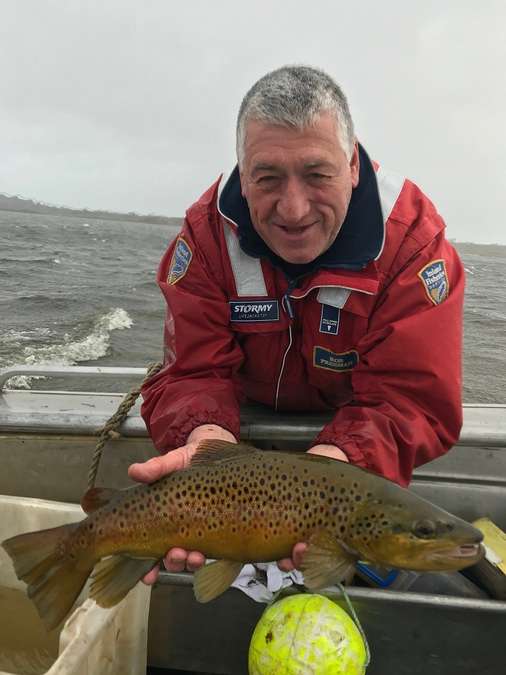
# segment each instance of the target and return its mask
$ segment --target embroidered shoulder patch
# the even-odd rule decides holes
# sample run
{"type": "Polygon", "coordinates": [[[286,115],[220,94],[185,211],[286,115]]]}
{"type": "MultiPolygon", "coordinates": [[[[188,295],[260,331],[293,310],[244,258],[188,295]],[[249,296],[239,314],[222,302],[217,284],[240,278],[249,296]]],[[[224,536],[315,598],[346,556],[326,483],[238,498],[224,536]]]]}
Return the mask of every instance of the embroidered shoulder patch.
{"type": "Polygon", "coordinates": [[[417,274],[423,283],[426,292],[428,297],[433,304],[437,305],[444,301],[447,297],[449,292],[449,283],[444,260],[441,259],[432,261],[423,267],[417,274]]]}
{"type": "Polygon", "coordinates": [[[184,277],[189,267],[192,257],[192,250],[183,237],[179,236],[177,240],[173,253],[167,277],[167,284],[174,285],[184,277]]]}

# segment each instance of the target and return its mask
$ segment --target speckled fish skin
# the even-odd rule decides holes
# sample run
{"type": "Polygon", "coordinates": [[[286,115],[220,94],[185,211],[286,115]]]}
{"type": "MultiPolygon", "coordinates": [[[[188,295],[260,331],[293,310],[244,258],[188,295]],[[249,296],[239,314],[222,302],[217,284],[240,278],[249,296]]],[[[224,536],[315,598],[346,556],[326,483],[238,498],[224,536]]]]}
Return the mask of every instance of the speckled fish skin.
{"type": "MultiPolygon", "coordinates": [[[[168,549],[175,546],[200,551],[212,558],[254,562],[276,560],[290,555],[295,542],[308,540],[315,531],[324,529],[369,561],[395,565],[395,551],[391,552],[391,561],[387,561],[384,540],[379,557],[374,554],[378,543],[388,537],[390,545],[395,537],[401,547],[401,528],[420,521],[438,521],[446,524],[434,541],[439,543],[444,539],[452,545],[472,544],[481,541],[480,533],[470,525],[391,482],[347,463],[308,454],[253,451],[248,454],[198,465],[169,475],[155,483],[120,492],[110,503],[90,515],[76,534],[81,548],[93,548],[97,558],[126,550],[131,555],[161,558],[168,549]]],[[[423,539],[423,547],[428,548],[427,539],[423,539]]]]}
{"type": "Polygon", "coordinates": [[[235,579],[243,562],[272,561],[290,556],[296,542],[308,542],[302,565],[306,586],[313,590],[350,576],[358,559],[386,566],[420,570],[457,570],[474,563],[483,555],[481,531],[390,481],[344,462],[311,454],[261,451],[247,446],[216,441],[203,442],[189,469],[175,472],[154,483],[123,490],[92,489],[83,497],[83,508],[90,514],[81,522],[39,532],[19,535],[2,543],[13,561],[18,578],[28,582],[28,592],[48,626],[54,627],[65,617],[96,564],[90,594],[105,608],[117,603],[173,546],[198,551],[219,561],[196,572],[194,584],[197,599],[205,603],[223,592],[235,579]]]}

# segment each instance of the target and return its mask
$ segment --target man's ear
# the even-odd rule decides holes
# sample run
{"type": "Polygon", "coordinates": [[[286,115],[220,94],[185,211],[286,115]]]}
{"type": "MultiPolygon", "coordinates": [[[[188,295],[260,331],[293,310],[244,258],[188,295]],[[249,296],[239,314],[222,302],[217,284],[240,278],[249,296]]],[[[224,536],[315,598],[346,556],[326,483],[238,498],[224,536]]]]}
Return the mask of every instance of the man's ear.
{"type": "Polygon", "coordinates": [[[358,142],[355,140],[353,152],[352,156],[350,160],[350,168],[352,185],[353,189],[357,187],[359,182],[360,164],[359,155],[358,142]]]}

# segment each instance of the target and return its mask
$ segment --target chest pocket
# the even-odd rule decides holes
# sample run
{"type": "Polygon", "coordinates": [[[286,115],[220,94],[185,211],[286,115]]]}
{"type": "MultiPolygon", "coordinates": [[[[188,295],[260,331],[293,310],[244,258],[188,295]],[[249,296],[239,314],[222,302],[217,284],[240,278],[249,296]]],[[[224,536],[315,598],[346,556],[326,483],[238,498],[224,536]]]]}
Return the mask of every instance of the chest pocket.
{"type": "Polygon", "coordinates": [[[307,366],[308,377],[311,384],[324,389],[342,386],[348,388],[352,371],[360,363],[360,355],[356,347],[368,329],[369,317],[377,296],[341,288],[322,288],[314,300],[312,311],[308,312],[307,320],[310,324],[305,322],[303,342],[303,349],[307,366]]]}

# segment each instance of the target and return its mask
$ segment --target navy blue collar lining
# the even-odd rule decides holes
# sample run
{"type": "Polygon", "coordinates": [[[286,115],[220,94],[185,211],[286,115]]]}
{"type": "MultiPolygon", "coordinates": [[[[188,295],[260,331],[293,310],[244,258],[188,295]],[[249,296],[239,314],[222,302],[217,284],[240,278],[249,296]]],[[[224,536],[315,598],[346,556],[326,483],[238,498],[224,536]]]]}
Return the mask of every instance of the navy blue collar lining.
{"type": "Polygon", "coordinates": [[[377,258],[382,248],[384,236],[384,223],[374,168],[365,150],[359,145],[360,168],[359,183],[353,191],[346,217],[336,239],[329,249],[313,261],[304,265],[296,265],[288,263],[272,252],[253,227],[247,202],[242,195],[241,191],[238,167],[236,166],[224,186],[219,199],[219,208],[221,213],[237,225],[240,245],[245,253],[256,258],[267,258],[277,267],[283,270],[289,279],[295,279],[321,268],[338,268],[352,270],[362,270],[368,263],[377,258]]]}

